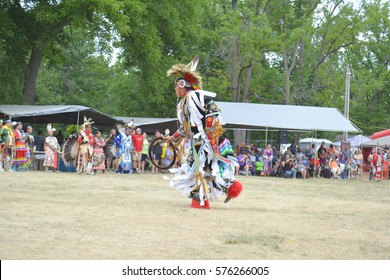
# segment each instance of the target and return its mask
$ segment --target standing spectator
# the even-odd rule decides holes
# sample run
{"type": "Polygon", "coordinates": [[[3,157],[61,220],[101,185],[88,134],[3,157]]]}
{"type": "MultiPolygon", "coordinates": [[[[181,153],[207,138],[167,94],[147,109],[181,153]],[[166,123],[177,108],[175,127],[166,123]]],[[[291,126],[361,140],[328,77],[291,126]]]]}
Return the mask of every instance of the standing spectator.
{"type": "Polygon", "coordinates": [[[34,136],[32,135],[33,131],[32,125],[27,127],[26,138],[27,136],[26,143],[26,160],[25,169],[27,172],[32,165],[34,154],[34,136]]]}
{"type": "Polygon", "coordinates": [[[144,174],[145,172],[145,164],[148,163],[148,158],[149,142],[147,138],[147,135],[145,131],[143,134],[142,157],[141,155],[141,173],[144,174]]]}
{"type": "Polygon", "coordinates": [[[295,141],[292,141],[291,145],[290,146],[290,150],[293,156],[294,155],[295,157],[297,150],[297,144],[296,146],[295,141]]]}
{"type": "Polygon", "coordinates": [[[14,141],[14,135],[12,127],[12,122],[11,120],[7,120],[5,125],[2,126],[2,130],[1,134],[2,138],[2,142],[3,148],[2,146],[3,154],[3,166],[5,171],[13,172],[12,168],[11,167],[13,151],[14,141]]]}
{"type": "Polygon", "coordinates": [[[64,141],[64,137],[63,134],[61,130],[59,130],[56,136],[58,143],[58,144],[61,148],[64,141]]]}
{"type": "Polygon", "coordinates": [[[342,150],[342,154],[343,154],[345,159],[348,160],[350,158],[351,154],[351,152],[349,148],[347,147],[349,146],[345,146],[343,152],[342,150]]]}
{"type": "Polygon", "coordinates": [[[268,176],[270,175],[272,171],[273,153],[271,144],[268,144],[266,148],[264,149],[263,154],[263,162],[264,162],[262,174],[264,176],[268,176]]]}
{"type": "MultiPolygon", "coordinates": [[[[152,152],[153,158],[149,160],[153,160],[153,162],[157,165],[159,165],[159,163],[161,160],[162,150],[162,146],[160,145],[154,145],[153,148],[152,152]]],[[[154,165],[152,165],[152,174],[156,173],[157,174],[159,173],[159,169],[154,165]]],[[[155,132],[155,138],[157,138],[161,137],[161,135],[159,131],[157,129],[155,132]]]]}
{"type": "Polygon", "coordinates": [[[45,171],[48,172],[49,168],[52,168],[54,172],[56,172],[58,167],[58,144],[57,139],[54,135],[55,128],[52,128],[50,123],[50,125],[48,125],[48,137],[46,137],[44,148],[45,152],[45,159],[43,165],[45,167],[45,171]]]}
{"type": "Polygon", "coordinates": [[[320,157],[324,152],[326,155],[327,150],[325,142],[322,142],[320,147],[319,148],[317,152],[317,156],[320,157]]]}
{"type": "Polygon", "coordinates": [[[314,158],[316,154],[316,147],[314,143],[311,145],[310,156],[309,160],[310,158],[310,160],[314,158]]]}
{"type": "Polygon", "coordinates": [[[38,132],[36,136],[34,137],[34,141],[36,149],[34,150],[39,151],[41,152],[45,150],[44,149],[45,139],[43,135],[42,130],[38,130],[38,132]]]}
{"type": "Polygon", "coordinates": [[[102,135],[101,131],[97,131],[96,135],[95,135],[93,152],[94,154],[94,160],[98,160],[102,162],[98,165],[96,167],[94,162],[93,172],[96,173],[96,170],[102,170],[103,175],[105,172],[105,164],[104,151],[103,149],[105,145],[105,141],[102,137],[102,135]]]}
{"type": "Polygon", "coordinates": [[[16,152],[12,163],[12,167],[14,171],[19,171],[19,167],[24,165],[27,161],[26,156],[26,141],[27,137],[24,132],[22,128],[23,128],[23,124],[20,122],[18,122],[14,131],[15,146],[14,148],[16,152]]]}
{"type": "Polygon", "coordinates": [[[7,156],[7,147],[8,135],[8,131],[4,126],[3,120],[0,119],[0,172],[3,172],[4,170],[5,161],[7,156]]]}
{"type": "Polygon", "coordinates": [[[137,128],[135,133],[132,134],[132,141],[133,145],[132,156],[132,160],[133,174],[137,174],[137,170],[141,170],[141,161],[142,155],[143,141],[144,139],[141,133],[143,133],[142,132],[141,128],[137,128]]]}
{"type": "Polygon", "coordinates": [[[304,152],[305,157],[309,160],[311,159],[311,153],[309,145],[306,145],[304,152]]]}
{"type": "Polygon", "coordinates": [[[108,170],[112,169],[112,171],[115,171],[116,167],[115,161],[116,157],[115,149],[114,145],[114,141],[116,137],[116,129],[111,129],[110,134],[106,137],[105,144],[106,142],[105,149],[106,167],[108,170]]]}

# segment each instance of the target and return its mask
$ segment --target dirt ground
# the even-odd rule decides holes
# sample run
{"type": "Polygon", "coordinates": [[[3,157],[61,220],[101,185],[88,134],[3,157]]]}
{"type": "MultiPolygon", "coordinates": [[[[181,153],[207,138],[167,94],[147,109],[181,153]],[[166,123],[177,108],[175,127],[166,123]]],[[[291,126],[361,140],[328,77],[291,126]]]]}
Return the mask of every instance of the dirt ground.
{"type": "Polygon", "coordinates": [[[168,186],[169,181],[163,179],[163,175],[142,174],[132,175],[117,175],[111,172],[92,176],[69,173],[22,172],[18,173],[3,173],[0,182],[0,259],[55,260],[73,259],[78,260],[89,259],[93,260],[140,259],[150,260],[199,259],[209,260],[232,259],[276,259],[283,260],[312,259],[344,259],[367,260],[390,259],[390,181],[371,183],[366,178],[345,180],[335,180],[319,178],[305,180],[238,176],[238,180],[244,184],[244,190],[241,196],[225,204],[221,201],[211,203],[211,210],[189,209],[190,199],[168,186]]]}

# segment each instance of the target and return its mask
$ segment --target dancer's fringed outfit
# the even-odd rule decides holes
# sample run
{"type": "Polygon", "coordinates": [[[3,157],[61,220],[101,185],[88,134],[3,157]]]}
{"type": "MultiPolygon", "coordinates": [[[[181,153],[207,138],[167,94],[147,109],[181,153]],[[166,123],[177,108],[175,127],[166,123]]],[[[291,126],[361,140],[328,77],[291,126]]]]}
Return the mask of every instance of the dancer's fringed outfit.
{"type": "Polygon", "coordinates": [[[180,124],[178,129],[169,139],[178,142],[187,138],[190,142],[189,149],[185,151],[186,155],[180,158],[185,158],[180,167],[175,169],[169,169],[175,175],[170,184],[173,187],[179,190],[184,194],[188,194],[192,201],[192,207],[197,208],[210,208],[209,200],[216,201],[219,196],[223,195],[227,195],[226,202],[233,198],[238,196],[242,189],[242,185],[238,181],[234,180],[235,169],[237,162],[233,155],[233,151],[230,142],[223,134],[222,122],[219,109],[213,99],[217,94],[202,90],[201,76],[195,71],[198,63],[197,57],[188,65],[179,64],[174,66],[167,72],[167,76],[176,75],[175,86],[176,94],[180,99],[177,108],[177,116],[180,124]]]}
{"type": "Polygon", "coordinates": [[[86,119],[84,116],[84,123],[81,127],[81,130],[79,131],[78,140],[79,148],[77,160],[77,173],[84,173],[89,174],[93,173],[93,157],[94,137],[91,130],[92,130],[91,126],[94,122],[90,119],[86,119]]]}
{"type": "Polygon", "coordinates": [[[116,173],[119,174],[123,173],[124,174],[129,174],[132,167],[132,163],[131,154],[133,148],[132,137],[131,133],[134,129],[132,122],[124,126],[118,126],[119,135],[115,138],[114,142],[114,146],[115,146],[117,150],[116,157],[116,173]]]}

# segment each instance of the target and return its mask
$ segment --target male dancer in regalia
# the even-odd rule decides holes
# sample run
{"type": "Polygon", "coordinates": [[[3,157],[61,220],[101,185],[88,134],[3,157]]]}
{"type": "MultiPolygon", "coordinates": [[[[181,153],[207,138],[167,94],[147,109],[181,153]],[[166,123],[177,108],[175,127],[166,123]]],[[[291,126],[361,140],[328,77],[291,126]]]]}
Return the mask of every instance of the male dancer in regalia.
{"type": "Polygon", "coordinates": [[[176,142],[181,141],[187,138],[190,142],[190,147],[186,161],[181,163],[181,168],[169,170],[176,175],[169,184],[173,187],[179,190],[184,194],[188,194],[192,201],[191,206],[195,208],[210,208],[209,200],[216,200],[221,195],[226,195],[225,203],[231,199],[238,196],[242,189],[242,185],[234,179],[235,167],[237,164],[236,158],[232,157],[232,148],[227,138],[223,136],[223,129],[219,109],[214,101],[215,93],[209,92],[202,90],[202,83],[200,74],[196,70],[198,59],[196,56],[193,61],[186,66],[182,64],[174,65],[167,73],[168,76],[174,75],[176,78],[174,83],[176,95],[180,100],[177,106],[177,116],[180,124],[178,130],[171,136],[166,136],[165,139],[176,142]]]}

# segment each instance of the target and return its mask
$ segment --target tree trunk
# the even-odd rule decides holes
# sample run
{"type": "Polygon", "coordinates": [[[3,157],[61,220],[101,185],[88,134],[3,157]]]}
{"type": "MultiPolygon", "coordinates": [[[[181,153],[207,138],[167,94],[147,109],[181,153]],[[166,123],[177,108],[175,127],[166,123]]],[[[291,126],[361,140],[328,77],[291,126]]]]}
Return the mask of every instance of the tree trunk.
{"type": "Polygon", "coordinates": [[[232,63],[231,70],[232,84],[233,102],[239,102],[240,100],[240,92],[239,73],[239,64],[240,66],[239,57],[239,50],[237,45],[235,44],[232,54],[232,63]]]}
{"type": "Polygon", "coordinates": [[[251,75],[253,67],[252,64],[246,68],[245,79],[243,95],[243,101],[244,103],[248,103],[249,101],[250,83],[251,79],[251,75]]]}
{"type": "Polygon", "coordinates": [[[42,46],[38,46],[40,47],[33,47],[27,69],[25,75],[24,89],[23,91],[25,102],[30,105],[34,105],[35,93],[35,89],[36,81],[39,69],[41,64],[43,51],[44,47],[42,46]]]}

